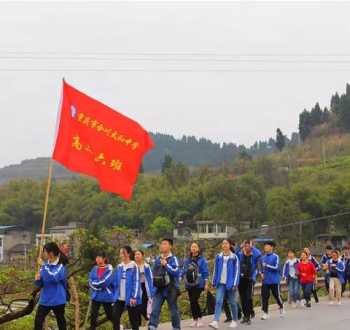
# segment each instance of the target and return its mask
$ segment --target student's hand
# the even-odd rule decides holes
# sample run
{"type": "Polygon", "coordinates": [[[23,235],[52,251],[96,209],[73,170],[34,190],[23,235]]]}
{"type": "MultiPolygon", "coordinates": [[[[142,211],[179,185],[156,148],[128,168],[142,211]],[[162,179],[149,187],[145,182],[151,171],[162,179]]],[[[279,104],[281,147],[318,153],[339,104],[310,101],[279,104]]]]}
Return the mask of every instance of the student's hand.
{"type": "Polygon", "coordinates": [[[209,289],[209,285],[208,280],[205,284],[204,289],[206,291],[210,290],[209,289]]]}
{"type": "Polygon", "coordinates": [[[38,281],[41,279],[40,273],[38,271],[35,275],[35,280],[38,281]]]}
{"type": "Polygon", "coordinates": [[[130,305],[132,306],[136,306],[136,299],[133,299],[133,297],[130,301],[130,305]]]}
{"type": "Polygon", "coordinates": [[[165,267],[167,264],[167,260],[164,258],[162,258],[161,261],[161,265],[165,267]]]}

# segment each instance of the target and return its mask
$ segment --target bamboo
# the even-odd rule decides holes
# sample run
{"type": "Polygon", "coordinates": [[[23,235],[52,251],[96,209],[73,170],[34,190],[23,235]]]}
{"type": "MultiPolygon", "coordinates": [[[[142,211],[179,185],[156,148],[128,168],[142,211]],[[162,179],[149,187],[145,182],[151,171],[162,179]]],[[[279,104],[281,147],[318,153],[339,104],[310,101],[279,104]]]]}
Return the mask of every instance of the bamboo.
{"type": "Polygon", "coordinates": [[[40,268],[40,265],[42,257],[42,253],[44,237],[46,229],[47,219],[48,209],[49,195],[51,187],[52,178],[53,166],[53,162],[52,157],[49,162],[48,173],[48,177],[46,189],[43,218],[41,229],[38,258],[37,262],[38,264],[38,268],[40,268]]]}

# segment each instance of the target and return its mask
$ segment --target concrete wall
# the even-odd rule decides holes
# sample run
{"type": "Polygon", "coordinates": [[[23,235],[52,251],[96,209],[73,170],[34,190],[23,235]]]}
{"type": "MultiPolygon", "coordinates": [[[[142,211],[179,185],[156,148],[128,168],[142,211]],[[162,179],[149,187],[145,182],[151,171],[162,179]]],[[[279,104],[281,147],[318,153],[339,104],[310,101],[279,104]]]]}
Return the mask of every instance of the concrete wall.
{"type": "Polygon", "coordinates": [[[15,246],[19,244],[31,244],[32,242],[32,235],[29,231],[17,230],[12,230],[3,234],[3,262],[7,262],[9,257],[9,256],[8,252],[15,246]]]}

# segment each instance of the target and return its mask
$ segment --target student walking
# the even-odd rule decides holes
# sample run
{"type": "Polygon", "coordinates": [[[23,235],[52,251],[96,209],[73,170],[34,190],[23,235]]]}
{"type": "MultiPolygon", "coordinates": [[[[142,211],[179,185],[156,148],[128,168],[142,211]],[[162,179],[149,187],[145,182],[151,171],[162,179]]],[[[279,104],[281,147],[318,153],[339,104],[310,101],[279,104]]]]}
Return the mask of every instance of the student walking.
{"type": "Polygon", "coordinates": [[[262,287],[261,291],[262,301],[262,306],[263,314],[261,319],[266,321],[269,317],[268,311],[269,307],[269,303],[270,293],[271,292],[275,299],[279,307],[281,317],[285,314],[283,303],[280,293],[280,285],[279,256],[273,252],[274,250],[275,244],[272,240],[268,242],[264,243],[264,254],[261,259],[262,267],[261,273],[262,281],[262,287]]]}
{"type": "Polygon", "coordinates": [[[209,276],[208,263],[204,256],[202,254],[199,244],[195,242],[193,242],[190,247],[190,252],[189,257],[185,258],[183,268],[183,272],[182,276],[184,280],[186,289],[188,293],[193,321],[190,327],[202,327],[203,325],[201,318],[202,318],[202,314],[201,309],[199,304],[199,300],[200,296],[203,291],[208,289],[208,280],[209,276]]]}
{"type": "Polygon", "coordinates": [[[216,256],[214,264],[213,282],[212,283],[216,290],[216,301],[214,319],[209,325],[211,327],[215,329],[219,329],[219,322],[222,310],[223,302],[226,293],[231,308],[232,321],[228,328],[237,328],[238,310],[236,299],[236,293],[239,282],[240,268],[239,260],[236,254],[231,250],[234,245],[232,241],[226,239],[222,241],[222,252],[216,256]]]}
{"type": "MultiPolygon", "coordinates": [[[[317,272],[318,272],[322,269],[320,264],[317,260],[311,253],[310,249],[306,247],[305,246],[304,251],[308,255],[310,262],[312,262],[314,264],[316,271],[317,272]]],[[[319,299],[317,293],[317,275],[315,278],[315,282],[313,286],[312,293],[313,296],[316,303],[319,303],[319,299]]]]}
{"type": "Polygon", "coordinates": [[[344,279],[344,283],[342,287],[342,291],[343,293],[345,292],[347,283],[349,282],[349,287],[350,285],[350,251],[349,246],[344,246],[343,249],[343,254],[341,258],[344,263],[345,268],[344,279]]]}
{"type": "Polygon", "coordinates": [[[177,300],[179,291],[179,285],[180,271],[177,257],[172,254],[173,243],[172,239],[166,239],[161,240],[160,249],[160,256],[156,257],[153,273],[153,282],[155,290],[152,306],[152,312],[150,316],[150,320],[148,326],[149,330],[154,330],[158,327],[161,309],[166,300],[171,314],[172,330],[181,330],[180,317],[177,304],[177,300]]]}
{"type": "Polygon", "coordinates": [[[309,256],[304,250],[301,254],[300,261],[296,266],[297,272],[299,278],[303,293],[303,298],[305,301],[305,306],[309,308],[311,307],[311,296],[317,272],[315,266],[313,265],[315,264],[310,261],[309,256]]]}
{"type": "Polygon", "coordinates": [[[55,316],[59,330],[65,330],[67,329],[65,317],[65,305],[67,301],[67,282],[65,266],[59,262],[60,251],[58,245],[53,242],[45,244],[43,249],[44,257],[47,261],[42,265],[39,272],[35,276],[35,285],[41,289],[40,293],[39,304],[35,319],[34,330],[42,330],[47,315],[51,312],[52,310],[55,316]]]}
{"type": "Polygon", "coordinates": [[[150,314],[149,310],[152,303],[152,298],[154,293],[153,282],[153,277],[151,268],[149,264],[144,261],[144,252],[141,250],[136,250],[135,253],[135,261],[139,269],[140,273],[140,280],[141,288],[142,302],[140,306],[140,326],[141,324],[141,317],[142,315],[147,322],[149,319],[149,314],[150,314]]]}
{"type": "Polygon", "coordinates": [[[329,291],[329,286],[330,278],[327,266],[329,259],[330,261],[332,257],[332,253],[333,249],[332,246],[328,245],[325,248],[325,252],[322,256],[320,260],[320,262],[322,269],[325,273],[325,286],[328,293],[329,291]]]}
{"type": "Polygon", "coordinates": [[[107,263],[107,258],[105,252],[101,251],[96,254],[96,265],[92,269],[89,274],[90,297],[91,301],[91,323],[90,330],[94,330],[97,329],[97,322],[99,314],[99,310],[102,304],[104,310],[107,317],[112,323],[115,330],[119,330],[119,328],[116,328],[115,321],[113,314],[113,304],[115,300],[115,293],[113,285],[113,266],[107,263]]]}
{"type": "Polygon", "coordinates": [[[141,303],[140,274],[139,269],[133,259],[133,252],[130,246],[125,246],[120,249],[120,257],[121,263],[116,268],[114,278],[114,284],[116,292],[115,295],[115,303],[113,309],[115,320],[115,329],[120,330],[120,320],[124,310],[128,310],[129,319],[133,330],[139,330],[140,315],[139,306],[141,303]]]}
{"type": "Polygon", "coordinates": [[[293,250],[289,250],[287,255],[287,259],[285,263],[284,262],[283,272],[282,270],[283,277],[286,281],[288,286],[288,289],[289,297],[294,308],[300,303],[300,284],[299,282],[297,266],[298,266],[299,260],[296,258],[295,253],[293,250]]]}
{"type": "Polygon", "coordinates": [[[258,272],[258,266],[261,258],[261,254],[260,250],[253,246],[252,241],[246,240],[243,244],[241,251],[239,251],[237,255],[239,259],[240,263],[240,279],[238,288],[241,301],[243,316],[242,323],[249,325],[251,324],[251,319],[254,315],[253,301],[254,287],[256,280],[258,272]]]}
{"type": "Polygon", "coordinates": [[[329,277],[329,298],[330,304],[334,304],[334,300],[339,306],[341,304],[342,286],[345,281],[345,266],[343,262],[340,257],[339,251],[333,250],[331,255],[331,259],[327,261],[327,265],[326,266],[328,271],[329,277]]]}

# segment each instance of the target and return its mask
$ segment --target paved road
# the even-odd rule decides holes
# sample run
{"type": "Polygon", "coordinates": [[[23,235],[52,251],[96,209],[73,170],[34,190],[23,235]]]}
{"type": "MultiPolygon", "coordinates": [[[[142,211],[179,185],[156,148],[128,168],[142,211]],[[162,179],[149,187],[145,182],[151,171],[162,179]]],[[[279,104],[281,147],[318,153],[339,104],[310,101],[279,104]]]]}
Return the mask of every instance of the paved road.
{"type": "MultiPolygon", "coordinates": [[[[266,321],[261,321],[259,313],[251,326],[239,325],[238,329],[263,330],[331,330],[350,330],[350,298],[344,298],[343,303],[340,307],[335,305],[329,306],[327,301],[322,301],[318,304],[313,304],[312,309],[301,308],[293,309],[291,308],[287,309],[286,315],[281,319],[278,312],[275,308],[270,314],[270,319],[266,321]]],[[[171,329],[170,324],[163,324],[158,328],[162,330],[167,330],[171,329]]],[[[182,328],[185,329],[193,329],[189,327],[190,323],[189,321],[183,321],[182,328]]],[[[229,329],[226,324],[220,323],[220,329],[229,329]]],[[[205,321],[206,324],[210,322],[211,318],[206,318],[205,321]]],[[[207,330],[211,328],[205,326],[202,330],[207,330]]]]}

